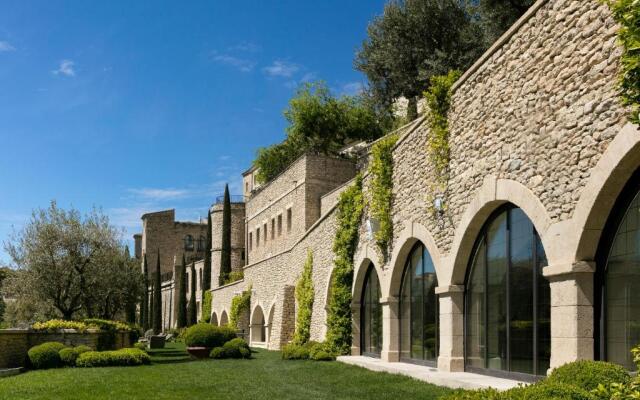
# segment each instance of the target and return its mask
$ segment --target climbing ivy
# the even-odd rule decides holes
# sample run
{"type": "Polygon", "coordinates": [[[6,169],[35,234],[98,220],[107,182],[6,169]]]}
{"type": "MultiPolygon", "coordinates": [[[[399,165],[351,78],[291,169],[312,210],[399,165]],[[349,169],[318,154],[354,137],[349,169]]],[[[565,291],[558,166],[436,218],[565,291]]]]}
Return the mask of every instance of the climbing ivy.
{"type": "Polygon", "coordinates": [[[610,8],[616,21],[620,26],[618,33],[618,39],[624,49],[620,59],[621,67],[619,79],[619,86],[621,93],[623,104],[631,106],[631,113],[629,117],[630,121],[636,124],[640,124],[640,0],[603,0],[610,8]]]}
{"type": "Polygon", "coordinates": [[[327,318],[327,327],[326,341],[335,354],[348,354],[350,350],[352,333],[351,326],[351,305],[352,299],[351,290],[353,279],[353,259],[358,242],[358,233],[364,206],[362,183],[362,178],[359,173],[355,179],[355,183],[342,192],[338,201],[336,221],[337,226],[333,246],[335,258],[333,272],[330,284],[329,308],[327,318]]]}
{"type": "Polygon", "coordinates": [[[307,253],[307,258],[304,265],[302,275],[298,281],[295,290],[295,294],[298,307],[294,337],[293,338],[293,343],[299,345],[307,343],[310,338],[310,332],[312,311],[314,300],[314,287],[312,278],[313,258],[311,248],[307,253]]]}
{"type": "Polygon", "coordinates": [[[238,330],[238,324],[241,313],[250,310],[251,294],[252,288],[250,284],[247,290],[243,291],[241,295],[235,296],[232,300],[230,314],[230,318],[229,325],[234,328],[238,330]]]}
{"type": "Polygon", "coordinates": [[[379,222],[379,227],[375,234],[375,240],[385,259],[387,255],[388,246],[392,239],[393,229],[391,214],[393,181],[392,182],[393,168],[393,162],[392,151],[394,146],[398,139],[398,134],[392,134],[376,142],[372,148],[371,153],[371,160],[369,168],[369,172],[371,175],[371,182],[369,192],[369,205],[372,216],[379,222]]]}
{"type": "Polygon", "coordinates": [[[201,305],[202,311],[202,322],[209,323],[211,318],[212,293],[208,290],[205,290],[203,295],[202,306],[201,305]]]}
{"type": "Polygon", "coordinates": [[[445,75],[431,77],[429,90],[423,93],[428,107],[427,119],[430,130],[427,142],[427,152],[434,171],[434,181],[428,191],[428,195],[427,203],[428,207],[433,208],[435,196],[443,196],[446,192],[449,179],[449,164],[450,158],[449,137],[448,120],[447,116],[450,105],[451,97],[452,93],[451,88],[455,82],[460,76],[460,71],[454,70],[445,75]]]}

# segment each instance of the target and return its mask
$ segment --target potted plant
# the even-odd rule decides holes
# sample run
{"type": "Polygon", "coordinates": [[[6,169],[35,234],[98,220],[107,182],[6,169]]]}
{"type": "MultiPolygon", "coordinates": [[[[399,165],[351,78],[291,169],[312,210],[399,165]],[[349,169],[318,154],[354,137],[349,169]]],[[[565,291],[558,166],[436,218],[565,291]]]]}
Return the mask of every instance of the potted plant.
{"type": "Polygon", "coordinates": [[[192,326],[187,329],[184,334],[184,340],[187,347],[187,352],[195,358],[208,358],[212,348],[222,346],[228,341],[236,337],[233,329],[226,327],[215,326],[205,323],[201,323],[192,326]]]}

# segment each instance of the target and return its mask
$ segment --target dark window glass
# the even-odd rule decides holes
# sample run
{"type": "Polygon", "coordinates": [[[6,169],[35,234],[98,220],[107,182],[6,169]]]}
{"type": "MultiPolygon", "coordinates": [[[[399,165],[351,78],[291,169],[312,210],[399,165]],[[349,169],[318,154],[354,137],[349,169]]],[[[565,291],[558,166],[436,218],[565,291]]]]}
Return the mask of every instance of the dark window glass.
{"type": "Polygon", "coordinates": [[[381,352],[382,344],[382,308],[380,304],[380,300],[381,292],[378,278],[374,266],[370,265],[366,274],[361,305],[361,338],[362,354],[379,357],[381,352]]]}
{"type": "Polygon", "coordinates": [[[550,294],[549,283],[542,275],[542,269],[546,264],[546,257],[538,235],[531,221],[521,209],[506,205],[490,218],[477,241],[467,281],[467,290],[465,299],[466,327],[466,365],[470,367],[522,373],[533,375],[545,375],[549,367],[550,351],[550,294]]]}
{"type": "Polygon", "coordinates": [[[190,251],[194,250],[194,240],[192,235],[186,235],[184,238],[184,246],[185,250],[190,251]]]}

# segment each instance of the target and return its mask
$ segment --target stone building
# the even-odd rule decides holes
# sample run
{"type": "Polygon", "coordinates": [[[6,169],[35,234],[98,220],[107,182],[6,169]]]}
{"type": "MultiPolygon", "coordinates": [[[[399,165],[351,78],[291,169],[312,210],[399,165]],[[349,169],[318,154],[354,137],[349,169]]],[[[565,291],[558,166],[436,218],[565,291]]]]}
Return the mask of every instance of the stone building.
{"type": "MultiPolygon", "coordinates": [[[[370,213],[365,210],[354,266],[352,353],[390,361],[431,365],[445,371],[468,371],[530,380],[566,362],[581,359],[603,359],[631,367],[630,347],[640,342],[639,274],[640,262],[640,130],[626,120],[629,110],[620,103],[616,86],[621,50],[616,41],[617,27],[607,6],[596,0],[539,0],[455,83],[449,116],[450,174],[446,190],[434,204],[427,194],[436,179],[427,151],[429,125],[424,116],[402,128],[393,152],[393,239],[384,258],[367,229],[370,213]]],[[[213,289],[212,322],[228,322],[232,298],[251,287],[251,307],[246,317],[251,344],[276,349],[292,339],[296,311],[294,288],[309,250],[314,253],[313,278],[315,295],[311,331],[312,340],[323,341],[326,331],[326,310],[333,259],[332,245],[336,230],[336,205],[340,193],[350,184],[356,168],[345,160],[306,155],[269,183],[256,187],[253,169],[244,174],[246,254],[243,279],[213,289]]],[[[371,180],[363,169],[365,189],[371,180]]]]}

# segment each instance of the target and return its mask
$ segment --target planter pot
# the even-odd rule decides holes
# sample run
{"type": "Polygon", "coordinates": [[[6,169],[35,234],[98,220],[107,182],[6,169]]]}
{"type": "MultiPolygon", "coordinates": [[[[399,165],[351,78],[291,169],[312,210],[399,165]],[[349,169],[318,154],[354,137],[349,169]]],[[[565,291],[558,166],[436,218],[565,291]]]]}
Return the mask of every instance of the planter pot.
{"type": "Polygon", "coordinates": [[[187,347],[187,352],[192,356],[198,359],[201,359],[208,358],[210,353],[211,349],[207,347],[187,347]]]}
{"type": "Polygon", "coordinates": [[[155,335],[150,337],[149,346],[152,349],[161,349],[165,347],[165,336],[155,335]]]}

